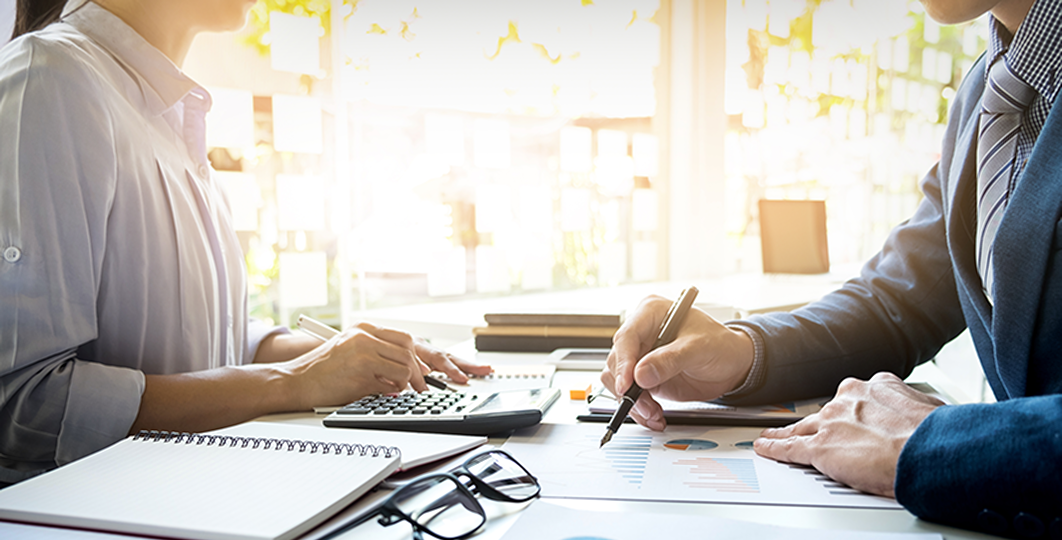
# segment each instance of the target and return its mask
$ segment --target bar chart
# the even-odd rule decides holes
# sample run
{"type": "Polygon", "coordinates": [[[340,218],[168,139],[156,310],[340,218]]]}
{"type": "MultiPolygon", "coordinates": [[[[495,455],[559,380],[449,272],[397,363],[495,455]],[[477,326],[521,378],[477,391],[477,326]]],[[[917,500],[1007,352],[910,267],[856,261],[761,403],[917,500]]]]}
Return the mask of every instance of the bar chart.
{"type": "MultiPolygon", "coordinates": [[[[630,436],[618,435],[613,438],[611,442],[602,449],[603,454],[613,468],[621,474],[622,478],[631,484],[639,485],[643,482],[653,440],[651,436],[630,436]]],[[[591,435],[589,439],[595,439],[591,435]]]]}
{"type": "Polygon", "coordinates": [[[760,493],[760,485],[752,459],[732,458],[717,458],[698,457],[690,459],[679,459],[672,463],[678,466],[687,466],[692,479],[681,482],[690,488],[709,489],[724,493],[760,493]]]}

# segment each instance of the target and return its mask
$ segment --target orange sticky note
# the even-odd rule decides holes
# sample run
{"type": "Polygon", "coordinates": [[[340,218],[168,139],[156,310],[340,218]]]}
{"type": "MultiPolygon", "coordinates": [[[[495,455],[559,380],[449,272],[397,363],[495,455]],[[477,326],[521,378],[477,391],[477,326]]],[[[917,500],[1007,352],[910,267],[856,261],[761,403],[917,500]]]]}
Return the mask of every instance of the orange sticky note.
{"type": "Polygon", "coordinates": [[[592,385],[588,385],[585,389],[574,389],[570,390],[570,400],[585,400],[592,390],[592,385]]]}

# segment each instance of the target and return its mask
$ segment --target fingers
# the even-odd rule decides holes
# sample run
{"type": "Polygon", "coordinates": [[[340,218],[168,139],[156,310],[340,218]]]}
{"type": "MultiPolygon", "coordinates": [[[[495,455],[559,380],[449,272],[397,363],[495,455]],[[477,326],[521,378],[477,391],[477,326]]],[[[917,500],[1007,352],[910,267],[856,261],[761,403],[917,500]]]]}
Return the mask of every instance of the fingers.
{"type": "Polygon", "coordinates": [[[428,389],[421,375],[414,376],[409,367],[404,364],[388,360],[384,360],[367,365],[358,366],[359,369],[367,369],[371,371],[376,380],[385,386],[387,390],[382,390],[383,393],[400,391],[406,388],[407,384],[412,385],[418,392],[428,389]]]}
{"type": "Polygon", "coordinates": [[[634,380],[643,388],[653,388],[681,373],[685,367],[682,363],[675,347],[665,346],[649,353],[636,366],[634,370],[634,380]]]}
{"type": "Polygon", "coordinates": [[[740,386],[746,379],[754,359],[754,350],[752,340],[745,332],[725,327],[700,310],[692,309],[680,328],[679,335],[673,342],[646,353],[632,370],[634,379],[642,388],[655,390],[655,394],[678,400],[704,400],[713,399],[740,386]]]}
{"type": "Polygon", "coordinates": [[[416,339],[415,349],[417,354],[432,370],[442,372],[455,382],[461,384],[467,383],[469,379],[468,374],[483,376],[490,374],[493,370],[489,365],[482,365],[467,361],[444,351],[437,349],[421,339],[416,339]]]}
{"type": "Polygon", "coordinates": [[[611,373],[611,384],[610,389],[616,395],[622,395],[628,388],[633,378],[633,370],[638,358],[640,358],[640,345],[631,342],[634,338],[627,337],[626,333],[622,333],[622,328],[614,336],[613,346],[609,353],[605,370],[611,373]]]}
{"type": "Polygon", "coordinates": [[[603,385],[608,389],[610,393],[614,396],[618,395],[615,388],[616,384],[614,375],[611,371],[607,365],[602,371],[599,378],[603,385]]]}
{"type": "Polygon", "coordinates": [[[793,424],[779,428],[769,428],[762,431],[760,437],[754,441],[754,450],[762,456],[781,461],[809,465],[814,454],[808,442],[819,432],[821,419],[819,414],[813,414],[793,424]]]}
{"type": "Polygon", "coordinates": [[[759,438],[754,441],[754,450],[761,456],[783,462],[807,465],[812,465],[812,453],[810,447],[810,437],[793,436],[779,439],[759,438]]]}
{"type": "Polygon", "coordinates": [[[613,337],[613,346],[607,361],[608,368],[615,376],[615,386],[613,390],[621,395],[627,390],[634,379],[634,366],[655,340],[657,330],[670,305],[669,301],[657,296],[651,296],[642,301],[631,317],[627,319],[613,337]]]}
{"type": "Polygon", "coordinates": [[[414,341],[412,336],[408,333],[397,330],[384,327],[380,327],[368,322],[363,321],[356,324],[355,327],[376,337],[381,340],[394,344],[398,346],[412,351],[414,347],[414,341]]]}
{"type": "Polygon", "coordinates": [[[485,376],[490,375],[494,371],[491,365],[487,364],[480,364],[466,360],[462,358],[446,353],[448,359],[459,369],[464,373],[479,376],[485,376]]]}
{"type": "Polygon", "coordinates": [[[634,380],[644,389],[654,388],[669,381],[686,372],[709,370],[714,370],[715,362],[708,357],[692,354],[683,341],[677,339],[676,341],[647,353],[637,364],[634,369],[634,380]]]}
{"type": "Polygon", "coordinates": [[[898,383],[903,384],[903,380],[899,377],[892,373],[883,371],[875,374],[870,380],[870,382],[894,383],[898,383]]]}
{"type": "MultiPolygon", "coordinates": [[[[659,403],[654,400],[647,391],[641,395],[628,414],[639,424],[656,431],[663,431],[666,426],[666,421],[663,415],[663,410],[659,403]]],[[[615,395],[623,395],[615,392],[615,381],[612,372],[606,367],[602,372],[600,377],[603,384],[615,395]]]]}
{"type": "Polygon", "coordinates": [[[647,393],[643,393],[630,411],[630,415],[641,425],[655,431],[663,431],[666,427],[666,421],[663,414],[662,406],[657,402],[647,393]]]}
{"type": "Polygon", "coordinates": [[[354,326],[359,331],[346,340],[353,345],[356,352],[369,352],[388,362],[373,362],[373,368],[378,378],[382,377],[397,386],[399,390],[404,389],[407,383],[417,392],[427,391],[428,387],[422,376],[429,371],[422,363],[413,350],[414,343],[410,335],[400,331],[379,327],[367,322],[361,322],[354,326]]]}
{"type": "Polygon", "coordinates": [[[772,439],[783,439],[795,436],[805,436],[812,435],[818,431],[819,421],[817,414],[813,414],[793,424],[778,428],[767,428],[762,431],[760,437],[772,439]]]}

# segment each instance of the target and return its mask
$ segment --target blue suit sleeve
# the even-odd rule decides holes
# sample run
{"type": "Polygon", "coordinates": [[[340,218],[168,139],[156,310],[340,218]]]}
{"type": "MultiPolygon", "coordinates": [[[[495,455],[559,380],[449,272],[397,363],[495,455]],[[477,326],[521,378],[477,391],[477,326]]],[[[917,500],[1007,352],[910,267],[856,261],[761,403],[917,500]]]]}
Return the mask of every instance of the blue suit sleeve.
{"type": "Polygon", "coordinates": [[[1062,396],[1051,395],[1015,399],[993,404],[977,404],[940,407],[926,418],[906,444],[900,456],[895,487],[897,500],[913,513],[921,518],[965,528],[979,529],[995,534],[1035,537],[1031,533],[1053,527],[1062,532],[1062,434],[1062,396]]]}

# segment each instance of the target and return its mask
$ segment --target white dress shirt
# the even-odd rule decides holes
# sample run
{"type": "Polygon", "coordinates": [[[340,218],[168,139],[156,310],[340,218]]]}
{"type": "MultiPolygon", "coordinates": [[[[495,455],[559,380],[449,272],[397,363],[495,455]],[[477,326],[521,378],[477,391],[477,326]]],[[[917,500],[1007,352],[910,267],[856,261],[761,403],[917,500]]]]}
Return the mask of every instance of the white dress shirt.
{"type": "Polygon", "coordinates": [[[88,3],[58,23],[10,42],[0,52],[0,480],[11,481],[89,454],[125,436],[137,415],[146,374],[173,374],[251,362],[262,338],[277,330],[248,319],[245,266],[228,207],[205,156],[205,115],[212,103],[209,94],[125,23],[95,3],[88,3]]]}

